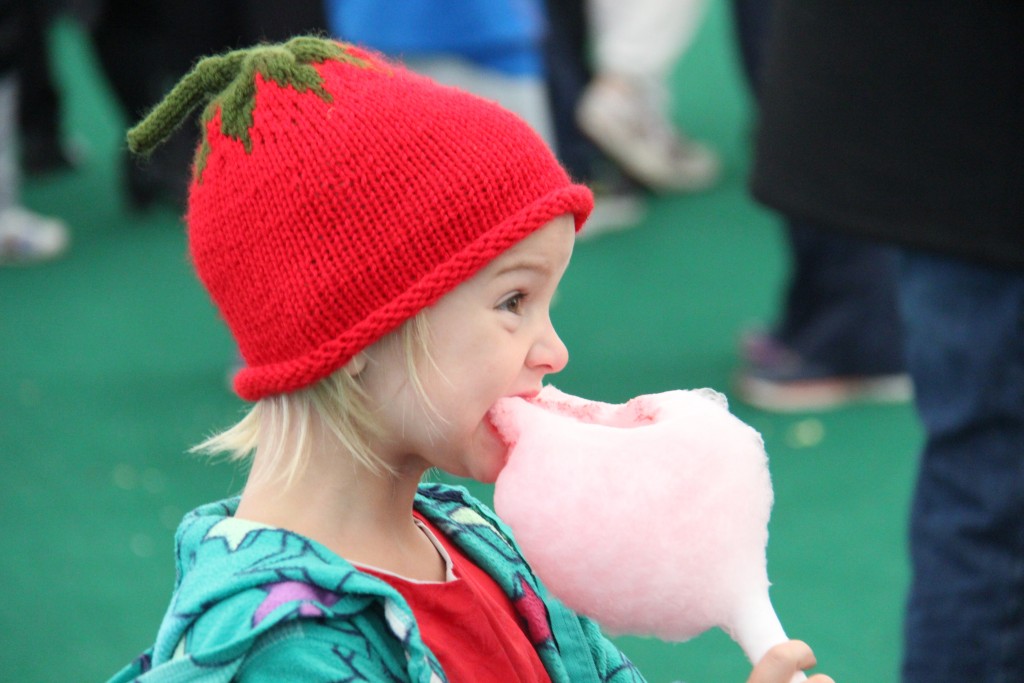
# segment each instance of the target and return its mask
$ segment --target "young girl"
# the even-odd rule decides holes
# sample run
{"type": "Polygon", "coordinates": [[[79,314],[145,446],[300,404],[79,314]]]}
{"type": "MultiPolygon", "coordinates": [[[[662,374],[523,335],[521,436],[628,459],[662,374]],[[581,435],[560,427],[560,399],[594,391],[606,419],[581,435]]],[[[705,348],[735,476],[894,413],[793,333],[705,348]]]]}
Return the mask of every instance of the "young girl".
{"type": "MultiPolygon", "coordinates": [[[[197,447],[252,460],[242,496],[201,507],[187,516],[176,533],[178,585],[154,646],[115,677],[115,681],[641,681],[640,674],[591,622],[568,611],[539,584],[503,523],[460,488],[420,482],[429,467],[493,483],[506,454],[486,415],[498,397],[536,394],[545,376],[562,370],[569,358],[549,319],[550,304],[593,201],[588,189],[573,184],[529,126],[494,104],[426,80],[355,47],[313,38],[296,38],[283,45],[257,47],[203,60],[128,137],[133,150],[149,151],[198,105],[206,103],[187,214],[191,259],[230,329],[247,364],[234,381],[239,396],[256,403],[242,422],[197,447]]],[[[771,651],[750,681],[780,683],[814,662],[809,648],[795,641],[771,651]]]]}

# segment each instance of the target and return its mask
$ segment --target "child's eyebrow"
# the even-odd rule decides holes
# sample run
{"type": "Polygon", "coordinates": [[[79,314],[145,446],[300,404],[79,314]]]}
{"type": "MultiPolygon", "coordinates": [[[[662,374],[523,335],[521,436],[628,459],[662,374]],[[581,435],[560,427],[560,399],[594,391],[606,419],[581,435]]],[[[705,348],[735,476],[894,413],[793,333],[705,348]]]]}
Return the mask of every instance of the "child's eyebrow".
{"type": "Polygon", "coordinates": [[[517,271],[531,271],[546,275],[551,273],[552,269],[550,264],[547,260],[522,258],[511,262],[503,266],[497,271],[496,276],[500,276],[517,271]]]}

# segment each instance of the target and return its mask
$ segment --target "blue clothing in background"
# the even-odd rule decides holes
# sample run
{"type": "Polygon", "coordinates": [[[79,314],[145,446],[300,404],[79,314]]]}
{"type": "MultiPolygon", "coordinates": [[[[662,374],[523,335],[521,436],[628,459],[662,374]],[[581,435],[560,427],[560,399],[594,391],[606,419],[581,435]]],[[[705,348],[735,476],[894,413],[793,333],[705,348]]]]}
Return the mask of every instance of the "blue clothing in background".
{"type": "Polygon", "coordinates": [[[350,42],[366,45],[393,57],[436,55],[456,55],[509,75],[539,75],[543,73],[543,63],[537,50],[546,28],[543,8],[539,0],[325,0],[329,29],[334,36],[350,42]]]}
{"type": "Polygon", "coordinates": [[[918,392],[917,407],[927,434],[911,516],[910,547],[914,570],[905,625],[904,681],[1024,681],[1024,482],[1024,270],[996,269],[946,256],[906,250],[899,278],[902,309],[907,322],[908,365],[918,392]]]}

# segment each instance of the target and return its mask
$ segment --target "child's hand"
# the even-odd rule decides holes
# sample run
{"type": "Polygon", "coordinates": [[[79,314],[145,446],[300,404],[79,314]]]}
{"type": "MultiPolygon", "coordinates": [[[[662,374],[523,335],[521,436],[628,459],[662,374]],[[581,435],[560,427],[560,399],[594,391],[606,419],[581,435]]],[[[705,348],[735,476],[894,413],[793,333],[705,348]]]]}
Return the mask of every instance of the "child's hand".
{"type": "MultiPolygon", "coordinates": [[[[790,683],[797,673],[816,665],[816,659],[811,649],[806,643],[796,640],[791,640],[772,647],[755,666],[747,683],[790,683]]],[[[823,674],[817,674],[808,679],[808,683],[835,683],[832,678],[823,674]]]]}

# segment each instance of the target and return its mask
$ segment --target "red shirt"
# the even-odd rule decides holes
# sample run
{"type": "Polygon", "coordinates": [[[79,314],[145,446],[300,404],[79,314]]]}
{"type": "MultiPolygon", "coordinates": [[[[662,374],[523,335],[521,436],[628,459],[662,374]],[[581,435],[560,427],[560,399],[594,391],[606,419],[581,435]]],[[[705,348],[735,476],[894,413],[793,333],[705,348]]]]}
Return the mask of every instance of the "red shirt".
{"type": "Polygon", "coordinates": [[[550,679],[527,635],[511,601],[491,577],[478,567],[432,525],[417,514],[416,517],[448,553],[455,579],[442,583],[413,581],[369,567],[360,568],[384,580],[397,590],[409,604],[417,621],[424,641],[437,658],[451,683],[550,683],[550,679]]]}

